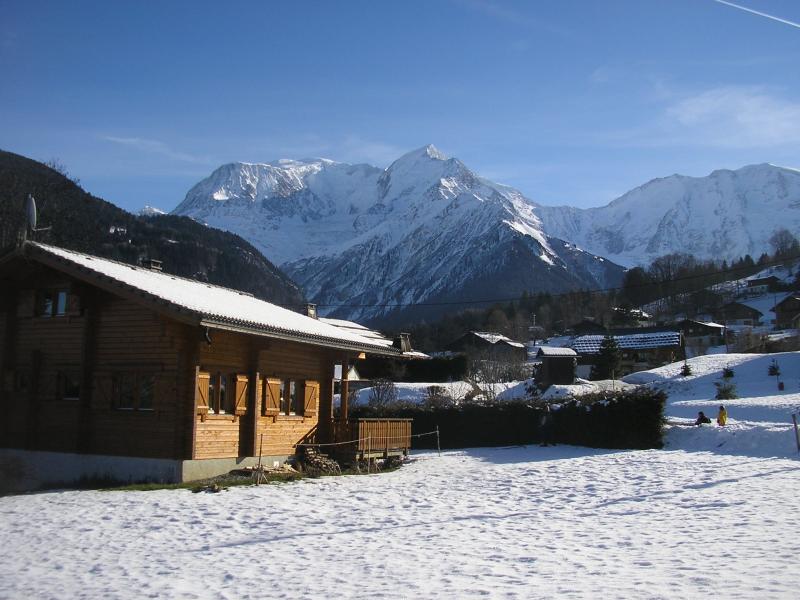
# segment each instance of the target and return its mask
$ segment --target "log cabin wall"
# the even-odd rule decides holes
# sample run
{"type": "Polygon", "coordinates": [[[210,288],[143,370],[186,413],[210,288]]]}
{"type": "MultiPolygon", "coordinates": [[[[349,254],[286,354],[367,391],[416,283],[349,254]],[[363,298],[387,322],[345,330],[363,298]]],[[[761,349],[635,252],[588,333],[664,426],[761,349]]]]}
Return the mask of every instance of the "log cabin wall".
{"type": "Polygon", "coordinates": [[[5,293],[8,308],[3,318],[2,393],[5,414],[0,432],[0,446],[35,450],[160,458],[187,458],[181,435],[191,427],[191,400],[187,400],[188,407],[182,407],[179,398],[191,398],[190,382],[180,382],[178,366],[186,335],[184,326],[138,304],[69,278],[59,272],[40,266],[31,266],[24,276],[11,281],[5,293]],[[43,291],[55,294],[55,305],[50,315],[42,314],[41,296],[43,291]],[[66,305],[58,307],[58,291],[66,291],[66,305]]]}
{"type": "MultiPolygon", "coordinates": [[[[326,398],[329,405],[332,386],[333,356],[328,350],[310,345],[262,338],[213,329],[210,333],[211,343],[202,343],[199,351],[198,382],[202,389],[195,423],[196,431],[193,458],[202,459],[255,456],[261,453],[265,456],[289,456],[295,453],[297,443],[312,439],[316,435],[321,407],[325,410],[326,404],[319,399],[326,398]],[[293,381],[296,396],[296,406],[281,405],[280,396],[285,393],[286,381],[293,381]],[[221,378],[225,378],[227,407],[221,407],[220,392],[221,378]],[[237,396],[246,392],[247,402],[237,402],[229,396],[233,392],[237,396]]],[[[331,414],[328,405],[326,414],[331,414]]]]}

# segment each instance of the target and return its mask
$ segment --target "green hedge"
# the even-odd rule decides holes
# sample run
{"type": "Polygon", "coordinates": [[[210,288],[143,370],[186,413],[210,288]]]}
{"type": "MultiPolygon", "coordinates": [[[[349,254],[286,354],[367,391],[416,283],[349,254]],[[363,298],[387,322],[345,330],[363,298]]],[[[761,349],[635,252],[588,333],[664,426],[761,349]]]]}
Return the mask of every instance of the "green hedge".
{"type": "MultiPolygon", "coordinates": [[[[598,448],[633,449],[661,448],[666,395],[662,392],[648,389],[638,389],[627,392],[599,393],[564,402],[559,405],[553,404],[550,439],[554,442],[598,448]]],[[[543,410],[541,402],[519,402],[500,402],[490,406],[468,405],[457,408],[441,408],[429,409],[407,408],[394,410],[370,411],[365,407],[351,411],[351,418],[362,417],[413,418],[413,434],[424,433],[440,428],[441,447],[447,449],[470,447],[535,444],[544,441],[540,423],[543,410]]],[[[414,438],[413,448],[436,448],[436,436],[414,438]]]]}

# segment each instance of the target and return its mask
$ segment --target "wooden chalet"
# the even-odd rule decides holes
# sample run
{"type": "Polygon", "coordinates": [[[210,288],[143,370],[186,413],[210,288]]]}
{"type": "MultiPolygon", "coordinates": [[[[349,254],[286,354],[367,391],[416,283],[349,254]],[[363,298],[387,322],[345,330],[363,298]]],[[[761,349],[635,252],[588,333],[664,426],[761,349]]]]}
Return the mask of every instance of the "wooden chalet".
{"type": "Polygon", "coordinates": [[[797,317],[800,316],[800,294],[790,294],[777,304],[771,309],[776,315],[775,323],[778,329],[796,328],[797,317]]]}
{"type": "Polygon", "coordinates": [[[527,361],[527,349],[524,344],[515,341],[499,333],[491,332],[470,331],[445,346],[445,350],[496,359],[523,362],[527,361]]]}
{"type": "Polygon", "coordinates": [[[224,473],[234,468],[263,463],[270,467],[291,459],[303,444],[370,440],[357,446],[344,444],[336,448],[351,454],[378,456],[406,452],[410,445],[410,420],[348,420],[347,378],[342,383],[344,401],[338,423],[333,420],[333,379],[337,364],[345,374],[353,361],[368,354],[402,356],[401,350],[263,301],[245,293],[44,244],[26,242],[0,256],[0,397],[4,405],[4,418],[0,424],[0,481],[6,489],[28,489],[49,482],[69,482],[84,477],[106,477],[118,480],[186,481],[224,473]]]}
{"type": "Polygon", "coordinates": [[[731,302],[724,305],[713,313],[714,321],[728,325],[755,326],[760,325],[763,313],[755,308],[739,302],[731,302]]]}
{"type": "Polygon", "coordinates": [[[675,328],[682,332],[686,346],[696,348],[715,346],[719,346],[725,344],[725,326],[718,323],[701,321],[689,319],[685,319],[675,324],[675,328]]]}

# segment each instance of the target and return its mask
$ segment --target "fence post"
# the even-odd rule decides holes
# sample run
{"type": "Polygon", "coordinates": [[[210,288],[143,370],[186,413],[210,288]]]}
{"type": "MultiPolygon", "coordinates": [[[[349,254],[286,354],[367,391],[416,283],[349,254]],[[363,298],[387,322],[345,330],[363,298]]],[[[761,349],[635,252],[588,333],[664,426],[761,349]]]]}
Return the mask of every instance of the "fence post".
{"type": "Polygon", "coordinates": [[[436,429],[437,447],[438,455],[441,456],[440,437],[438,424],[436,425],[436,429]]]}
{"type": "Polygon", "coordinates": [[[797,448],[798,448],[798,452],[800,452],[800,433],[798,429],[797,417],[795,413],[792,413],[792,419],[793,421],[796,440],[797,448]]]}

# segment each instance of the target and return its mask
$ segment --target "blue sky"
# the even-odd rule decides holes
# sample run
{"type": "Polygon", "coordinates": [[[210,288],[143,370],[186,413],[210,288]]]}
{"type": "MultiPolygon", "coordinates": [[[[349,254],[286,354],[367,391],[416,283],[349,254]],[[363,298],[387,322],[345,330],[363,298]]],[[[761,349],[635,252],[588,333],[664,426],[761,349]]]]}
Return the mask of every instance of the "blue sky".
{"type": "MultiPolygon", "coordinates": [[[[58,158],[87,190],[132,211],[148,203],[171,210],[191,186],[224,162],[317,156],[385,166],[405,152],[430,142],[482,175],[514,186],[541,204],[601,205],[650,179],[678,172],[693,176],[761,161],[800,168],[800,28],[709,0],[563,0],[556,2],[481,0],[445,0],[389,2],[49,2],[0,0],[0,148],[42,160],[58,158]]],[[[800,3],[795,0],[737,0],[738,4],[800,24],[800,3]]]]}

